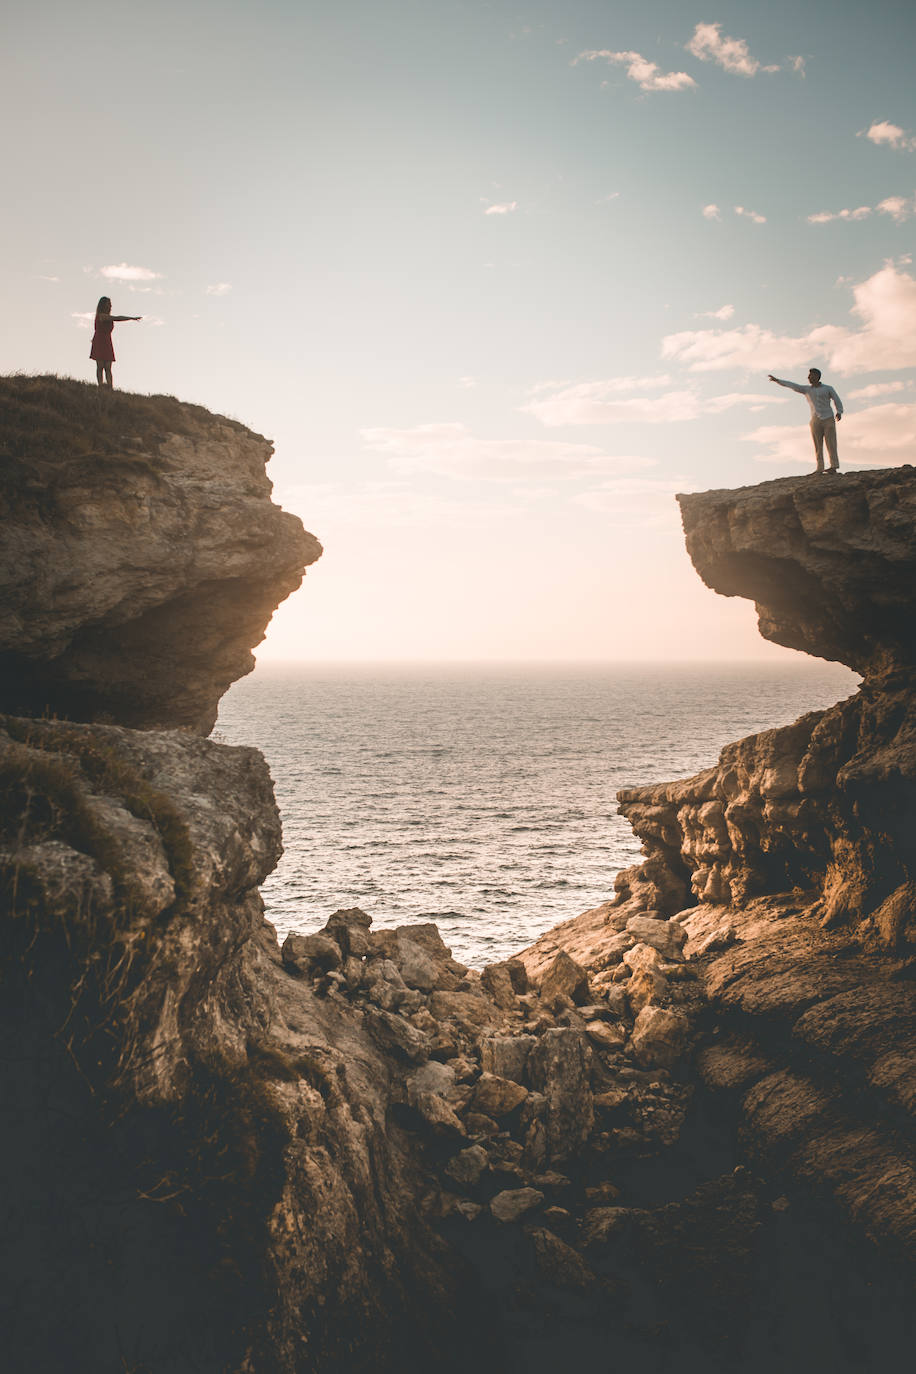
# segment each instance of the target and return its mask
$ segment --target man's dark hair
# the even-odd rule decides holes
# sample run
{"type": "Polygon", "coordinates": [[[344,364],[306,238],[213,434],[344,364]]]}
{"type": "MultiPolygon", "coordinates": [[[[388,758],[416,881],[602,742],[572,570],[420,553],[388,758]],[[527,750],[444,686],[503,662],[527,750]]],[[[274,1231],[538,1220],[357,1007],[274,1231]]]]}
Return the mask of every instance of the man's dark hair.
{"type": "Polygon", "coordinates": [[[815,374],[819,381],[822,375],[820,370],[812,367],[809,371],[815,374]]]}

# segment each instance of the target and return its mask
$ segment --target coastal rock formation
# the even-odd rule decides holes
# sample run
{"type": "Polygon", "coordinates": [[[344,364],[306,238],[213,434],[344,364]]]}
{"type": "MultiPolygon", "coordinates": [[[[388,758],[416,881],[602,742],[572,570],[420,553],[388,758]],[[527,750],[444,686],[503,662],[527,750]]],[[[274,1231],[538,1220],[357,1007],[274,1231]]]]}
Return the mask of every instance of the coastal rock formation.
{"type": "Polygon", "coordinates": [[[689,499],[688,534],[703,574],[731,593],[757,568],[766,623],[849,656],[869,676],[851,701],[732,746],[699,778],[626,792],[620,800],[645,844],[645,862],[618,877],[616,899],[556,929],[519,957],[477,972],[454,960],[433,924],[381,929],[355,907],[278,944],[257,889],[281,853],[279,820],[264,759],[157,723],[208,727],[221,689],[242,670],[274,607],[320,550],[299,525],[270,505],[263,467],[268,445],[239,426],[162,398],[123,397],[46,379],[6,379],[3,577],[0,748],[0,1099],[4,1104],[4,1351],[11,1368],[176,1374],[378,1374],[421,1369],[541,1374],[564,1366],[741,1371],[862,1368],[855,1324],[865,1323],[871,1364],[890,1364],[908,1339],[916,1190],[910,1135],[914,1074],[911,662],[904,619],[904,535],[888,506],[911,501],[906,472],[786,483],[689,499]],[[798,511],[792,557],[776,560],[772,504],[798,511]],[[870,576],[880,576],[886,614],[860,628],[870,576]],[[807,587],[802,610],[792,613],[791,580],[807,587]],[[833,509],[817,535],[816,495],[833,509]]]}
{"type": "Polygon", "coordinates": [[[252,647],[259,643],[276,605],[299,585],[305,567],[319,557],[322,548],[296,517],[273,506],[265,470],[272,444],[238,423],[166,397],[141,397],[54,378],[0,378],[2,472],[0,481],[0,709],[32,715],[45,711],[76,720],[108,720],[139,727],[182,725],[207,734],[215,720],[219,698],[230,684],[253,668],[252,647]]]}
{"type": "Polygon", "coordinates": [[[703,579],[718,591],[754,597],[765,636],[850,664],[866,675],[858,694],[835,706],[725,747],[717,765],[690,779],[622,791],[619,806],[643,841],[644,862],[617,876],[615,901],[552,932],[520,956],[533,974],[560,948],[583,951],[594,981],[615,974],[642,913],[651,912],[683,927],[689,964],[698,971],[714,1033],[697,1060],[706,1086],[736,1103],[748,1157],[765,1169],[784,1171],[830,1203],[891,1255],[912,1257],[916,1234],[916,1156],[912,1146],[916,1093],[916,1056],[912,1048],[916,959],[916,725],[912,589],[916,565],[916,469],[906,468],[820,480],[788,479],[734,492],[712,492],[680,498],[689,550],[703,579]]]}

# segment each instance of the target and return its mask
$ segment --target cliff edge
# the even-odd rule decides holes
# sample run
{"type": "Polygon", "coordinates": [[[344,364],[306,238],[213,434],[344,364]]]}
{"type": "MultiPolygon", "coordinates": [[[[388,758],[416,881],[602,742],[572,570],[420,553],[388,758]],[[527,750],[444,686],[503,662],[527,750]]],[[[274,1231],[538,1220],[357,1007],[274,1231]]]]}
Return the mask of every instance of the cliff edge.
{"type": "Polygon", "coordinates": [[[266,467],[273,445],[239,423],[167,397],[141,397],[55,377],[0,377],[0,523],[0,709],[32,715],[47,712],[81,721],[109,720],[137,727],[186,726],[205,734],[212,728],[222,692],[255,665],[250,649],[260,642],[275,606],[299,586],[305,568],[320,556],[321,546],[296,517],[272,505],[266,467]]]}

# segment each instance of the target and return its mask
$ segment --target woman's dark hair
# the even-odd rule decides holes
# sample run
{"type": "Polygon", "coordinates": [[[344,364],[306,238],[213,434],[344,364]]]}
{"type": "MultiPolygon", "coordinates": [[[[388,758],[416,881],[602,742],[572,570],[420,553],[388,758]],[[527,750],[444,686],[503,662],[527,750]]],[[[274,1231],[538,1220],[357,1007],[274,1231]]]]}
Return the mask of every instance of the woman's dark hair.
{"type": "Polygon", "coordinates": [[[96,315],[101,311],[111,312],[111,302],[110,298],[102,296],[99,300],[96,309],[96,315]]]}

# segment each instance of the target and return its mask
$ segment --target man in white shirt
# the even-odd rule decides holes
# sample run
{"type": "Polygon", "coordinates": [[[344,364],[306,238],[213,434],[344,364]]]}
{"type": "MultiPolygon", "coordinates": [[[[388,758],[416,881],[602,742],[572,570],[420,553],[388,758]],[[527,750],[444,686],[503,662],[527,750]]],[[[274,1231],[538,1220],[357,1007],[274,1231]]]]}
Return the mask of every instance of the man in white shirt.
{"type": "Polygon", "coordinates": [[[833,387],[821,384],[821,371],[813,367],[808,374],[809,385],[798,384],[769,375],[770,381],[805,395],[811,408],[810,427],[816,455],[816,474],[824,474],[823,450],[825,440],[830,461],[829,472],[833,474],[839,471],[837,448],[836,422],[842,418],[843,411],[842,402],[833,387]],[[836,416],[834,420],[831,400],[836,408],[836,416]]]}

